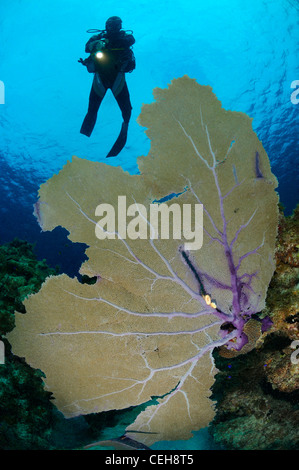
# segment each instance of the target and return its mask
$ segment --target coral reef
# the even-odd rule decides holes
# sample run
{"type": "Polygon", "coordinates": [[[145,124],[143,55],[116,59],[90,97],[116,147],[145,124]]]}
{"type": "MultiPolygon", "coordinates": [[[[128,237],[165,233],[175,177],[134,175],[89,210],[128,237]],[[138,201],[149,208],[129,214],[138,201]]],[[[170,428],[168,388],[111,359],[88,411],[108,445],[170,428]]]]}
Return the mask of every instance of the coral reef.
{"type": "Polygon", "coordinates": [[[44,390],[41,371],[33,369],[22,359],[12,355],[10,344],[3,336],[14,328],[14,311],[26,312],[22,302],[26,296],[39,290],[42,283],[49,274],[56,274],[55,270],[49,268],[44,261],[38,261],[33,252],[33,246],[27,242],[16,239],[11,242],[0,246],[0,338],[5,346],[5,363],[0,365],[0,449],[38,449],[49,448],[48,440],[51,432],[53,406],[50,401],[51,393],[44,390]]]}
{"type": "Polygon", "coordinates": [[[299,266],[298,259],[299,205],[291,217],[285,217],[280,212],[276,251],[276,270],[269,286],[265,308],[258,317],[271,317],[272,327],[260,337],[253,351],[236,357],[225,358],[220,350],[214,353],[216,364],[219,370],[213,389],[213,396],[217,401],[217,413],[210,429],[215,440],[230,449],[299,449],[298,423],[299,419],[299,365],[292,362],[291,357],[293,350],[291,346],[292,342],[299,339],[298,270],[299,266]]]}
{"type": "Polygon", "coordinates": [[[25,313],[25,308],[23,302],[26,296],[39,290],[45,278],[51,274],[56,274],[58,270],[50,269],[44,260],[38,261],[33,252],[33,245],[25,241],[15,239],[9,243],[3,244],[0,249],[0,336],[9,332],[14,328],[15,322],[14,312],[17,311],[21,313],[25,313]]]}
{"type": "Polygon", "coordinates": [[[276,254],[276,272],[272,279],[267,299],[267,311],[271,316],[273,323],[271,334],[288,340],[285,348],[281,351],[277,351],[266,356],[267,367],[266,372],[267,379],[271,384],[273,389],[283,392],[289,393],[299,390],[299,366],[290,362],[290,356],[294,350],[289,346],[293,341],[299,339],[299,301],[298,297],[299,269],[299,205],[292,216],[284,218],[280,213],[276,254]]]}

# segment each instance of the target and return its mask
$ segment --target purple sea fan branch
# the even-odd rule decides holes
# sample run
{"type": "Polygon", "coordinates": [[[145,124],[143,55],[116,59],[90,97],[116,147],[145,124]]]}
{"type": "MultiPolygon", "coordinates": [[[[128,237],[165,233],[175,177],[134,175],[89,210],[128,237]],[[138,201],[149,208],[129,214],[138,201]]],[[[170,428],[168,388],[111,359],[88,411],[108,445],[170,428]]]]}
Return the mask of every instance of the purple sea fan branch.
{"type": "MultiPolygon", "coordinates": [[[[210,214],[206,208],[205,206],[200,200],[198,196],[195,192],[192,187],[192,185],[189,179],[187,179],[188,185],[191,192],[194,196],[198,203],[203,205],[203,209],[210,221],[213,227],[216,232],[220,237],[222,236],[222,232],[219,230],[210,214]]],[[[221,240],[217,240],[221,243],[223,242],[221,240]]]]}
{"type": "Polygon", "coordinates": [[[232,250],[232,248],[234,244],[237,240],[240,233],[243,229],[247,227],[255,215],[257,211],[257,209],[255,209],[255,210],[249,219],[246,223],[241,225],[239,229],[237,231],[232,241],[231,242],[230,247],[232,250]]]}
{"type": "Polygon", "coordinates": [[[207,161],[200,153],[195,144],[191,136],[188,134],[183,126],[180,121],[177,121],[184,133],[187,138],[191,143],[196,154],[207,167],[207,168],[211,170],[212,168],[207,161]]]}
{"type": "Polygon", "coordinates": [[[237,183],[223,196],[223,200],[229,196],[233,191],[233,190],[241,185],[244,181],[244,178],[242,181],[237,183]]]}
{"type": "MultiPolygon", "coordinates": [[[[217,239],[223,247],[225,257],[227,261],[230,274],[230,285],[226,287],[232,292],[232,320],[231,322],[232,328],[236,329],[236,336],[233,347],[240,350],[248,340],[246,336],[243,332],[243,328],[246,321],[243,317],[243,314],[246,310],[246,306],[249,302],[249,297],[243,290],[247,288],[254,294],[251,284],[252,279],[256,274],[248,275],[250,281],[242,283],[237,273],[243,259],[252,254],[258,253],[259,248],[263,247],[264,239],[260,246],[240,257],[236,267],[234,260],[233,248],[241,231],[247,228],[257,212],[256,208],[246,223],[242,224],[236,232],[232,240],[229,243],[228,236],[228,222],[225,214],[224,205],[224,199],[240,184],[235,177],[236,181],[235,185],[223,196],[221,190],[217,172],[217,162],[215,153],[212,147],[211,141],[207,125],[204,125],[203,118],[201,113],[202,126],[205,132],[210,153],[213,162],[211,166],[204,157],[199,152],[191,136],[187,134],[181,123],[179,123],[186,136],[190,141],[197,154],[213,174],[214,181],[219,200],[219,208],[222,221],[222,228],[220,229],[217,227],[210,213],[204,208],[205,213],[210,221],[214,229],[221,240],[217,239]]],[[[200,202],[199,198],[195,193],[189,180],[189,186],[190,190],[198,202],[200,202]]],[[[216,285],[217,281],[210,276],[205,278],[216,285]]],[[[229,334],[225,328],[221,331],[224,337],[229,334]]],[[[201,272],[201,278],[205,277],[201,272]]]]}
{"type": "Polygon", "coordinates": [[[236,269],[233,260],[233,255],[232,250],[228,242],[227,227],[227,221],[225,216],[222,193],[220,187],[216,170],[216,160],[214,152],[213,153],[208,130],[206,125],[206,133],[214,163],[212,170],[216,187],[218,193],[220,204],[220,212],[223,223],[222,234],[222,240],[226,257],[228,263],[230,274],[231,286],[233,297],[232,303],[233,311],[235,318],[239,315],[241,311],[240,306],[240,295],[237,276],[236,269]]]}
{"type": "Polygon", "coordinates": [[[238,265],[236,267],[236,271],[238,271],[240,269],[242,261],[249,256],[257,253],[259,249],[263,247],[265,239],[265,237],[263,237],[263,241],[262,242],[259,246],[252,250],[246,253],[239,258],[238,265]]]}

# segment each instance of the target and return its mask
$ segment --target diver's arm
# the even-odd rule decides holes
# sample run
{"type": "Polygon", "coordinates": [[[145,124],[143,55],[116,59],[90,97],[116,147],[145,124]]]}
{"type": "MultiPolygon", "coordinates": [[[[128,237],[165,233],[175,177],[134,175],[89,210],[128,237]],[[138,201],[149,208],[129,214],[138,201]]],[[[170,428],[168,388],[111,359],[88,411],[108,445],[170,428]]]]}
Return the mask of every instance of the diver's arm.
{"type": "Polygon", "coordinates": [[[85,51],[86,53],[90,53],[93,52],[95,46],[97,42],[103,39],[103,38],[102,34],[98,34],[91,37],[88,41],[85,46],[85,51]]]}
{"type": "Polygon", "coordinates": [[[120,31],[120,33],[114,37],[111,37],[111,47],[122,48],[129,48],[135,43],[135,39],[132,34],[128,33],[124,31],[120,31]]]}
{"type": "Polygon", "coordinates": [[[131,47],[135,43],[135,39],[133,35],[134,34],[126,33],[125,33],[120,40],[122,44],[123,47],[131,47]]]}
{"type": "Polygon", "coordinates": [[[133,46],[132,45],[135,43],[135,39],[132,34],[129,34],[127,32],[122,40],[124,41],[124,45],[127,47],[133,46]]]}

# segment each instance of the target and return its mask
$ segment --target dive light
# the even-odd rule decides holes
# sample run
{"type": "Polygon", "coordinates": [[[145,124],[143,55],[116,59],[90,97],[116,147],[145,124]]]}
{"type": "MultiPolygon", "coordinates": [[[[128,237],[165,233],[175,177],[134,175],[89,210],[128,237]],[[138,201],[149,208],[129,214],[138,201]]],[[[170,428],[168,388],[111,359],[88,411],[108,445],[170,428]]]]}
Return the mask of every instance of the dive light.
{"type": "MultiPolygon", "coordinates": [[[[104,52],[100,49],[99,49],[95,52],[94,53],[94,57],[99,60],[105,59],[105,52],[104,52]]],[[[122,51],[125,49],[123,48],[109,48],[109,51],[122,51]]],[[[102,44],[102,48],[103,46],[105,50],[105,44],[102,44]]]]}
{"type": "Polygon", "coordinates": [[[99,52],[96,52],[95,56],[97,59],[101,59],[105,56],[104,55],[102,51],[97,51],[99,52]]]}
{"type": "MultiPolygon", "coordinates": [[[[113,64],[115,63],[115,59],[108,53],[111,51],[123,51],[126,49],[122,48],[112,48],[106,49],[104,44],[102,42],[101,46],[103,47],[104,51],[99,48],[89,54],[91,55],[84,60],[81,57],[78,61],[83,65],[86,66],[89,73],[95,73],[97,72],[99,67],[105,66],[105,62],[107,67],[110,61],[112,65],[113,64]],[[101,65],[98,63],[102,61],[101,65]]],[[[98,47],[100,46],[99,44],[98,47]]]]}

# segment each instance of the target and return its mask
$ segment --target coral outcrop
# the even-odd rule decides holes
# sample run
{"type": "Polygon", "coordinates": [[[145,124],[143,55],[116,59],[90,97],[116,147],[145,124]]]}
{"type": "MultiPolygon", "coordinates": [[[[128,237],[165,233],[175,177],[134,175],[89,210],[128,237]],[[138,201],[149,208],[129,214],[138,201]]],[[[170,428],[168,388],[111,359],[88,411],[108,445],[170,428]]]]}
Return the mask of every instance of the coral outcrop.
{"type": "Polygon", "coordinates": [[[0,365],[0,449],[43,449],[49,447],[49,439],[52,427],[53,412],[53,406],[50,401],[51,393],[44,390],[44,385],[42,379],[43,375],[41,371],[32,369],[24,360],[12,354],[10,345],[4,335],[14,328],[14,311],[25,313],[23,302],[26,296],[39,290],[46,277],[57,272],[48,267],[45,261],[38,261],[33,252],[33,246],[27,242],[16,239],[11,242],[0,246],[0,339],[5,345],[5,363],[0,365]]]}
{"type": "Polygon", "coordinates": [[[216,376],[216,381],[213,387],[213,396],[217,401],[217,413],[210,430],[215,440],[227,448],[238,449],[299,449],[298,423],[299,419],[299,362],[292,360],[293,349],[291,344],[299,338],[299,305],[298,292],[299,270],[298,254],[299,240],[299,205],[291,217],[285,217],[280,212],[276,252],[276,269],[269,287],[265,308],[259,316],[270,316],[272,323],[271,328],[260,337],[256,349],[247,354],[225,359],[219,352],[215,353],[216,363],[220,371],[216,376]]]}

